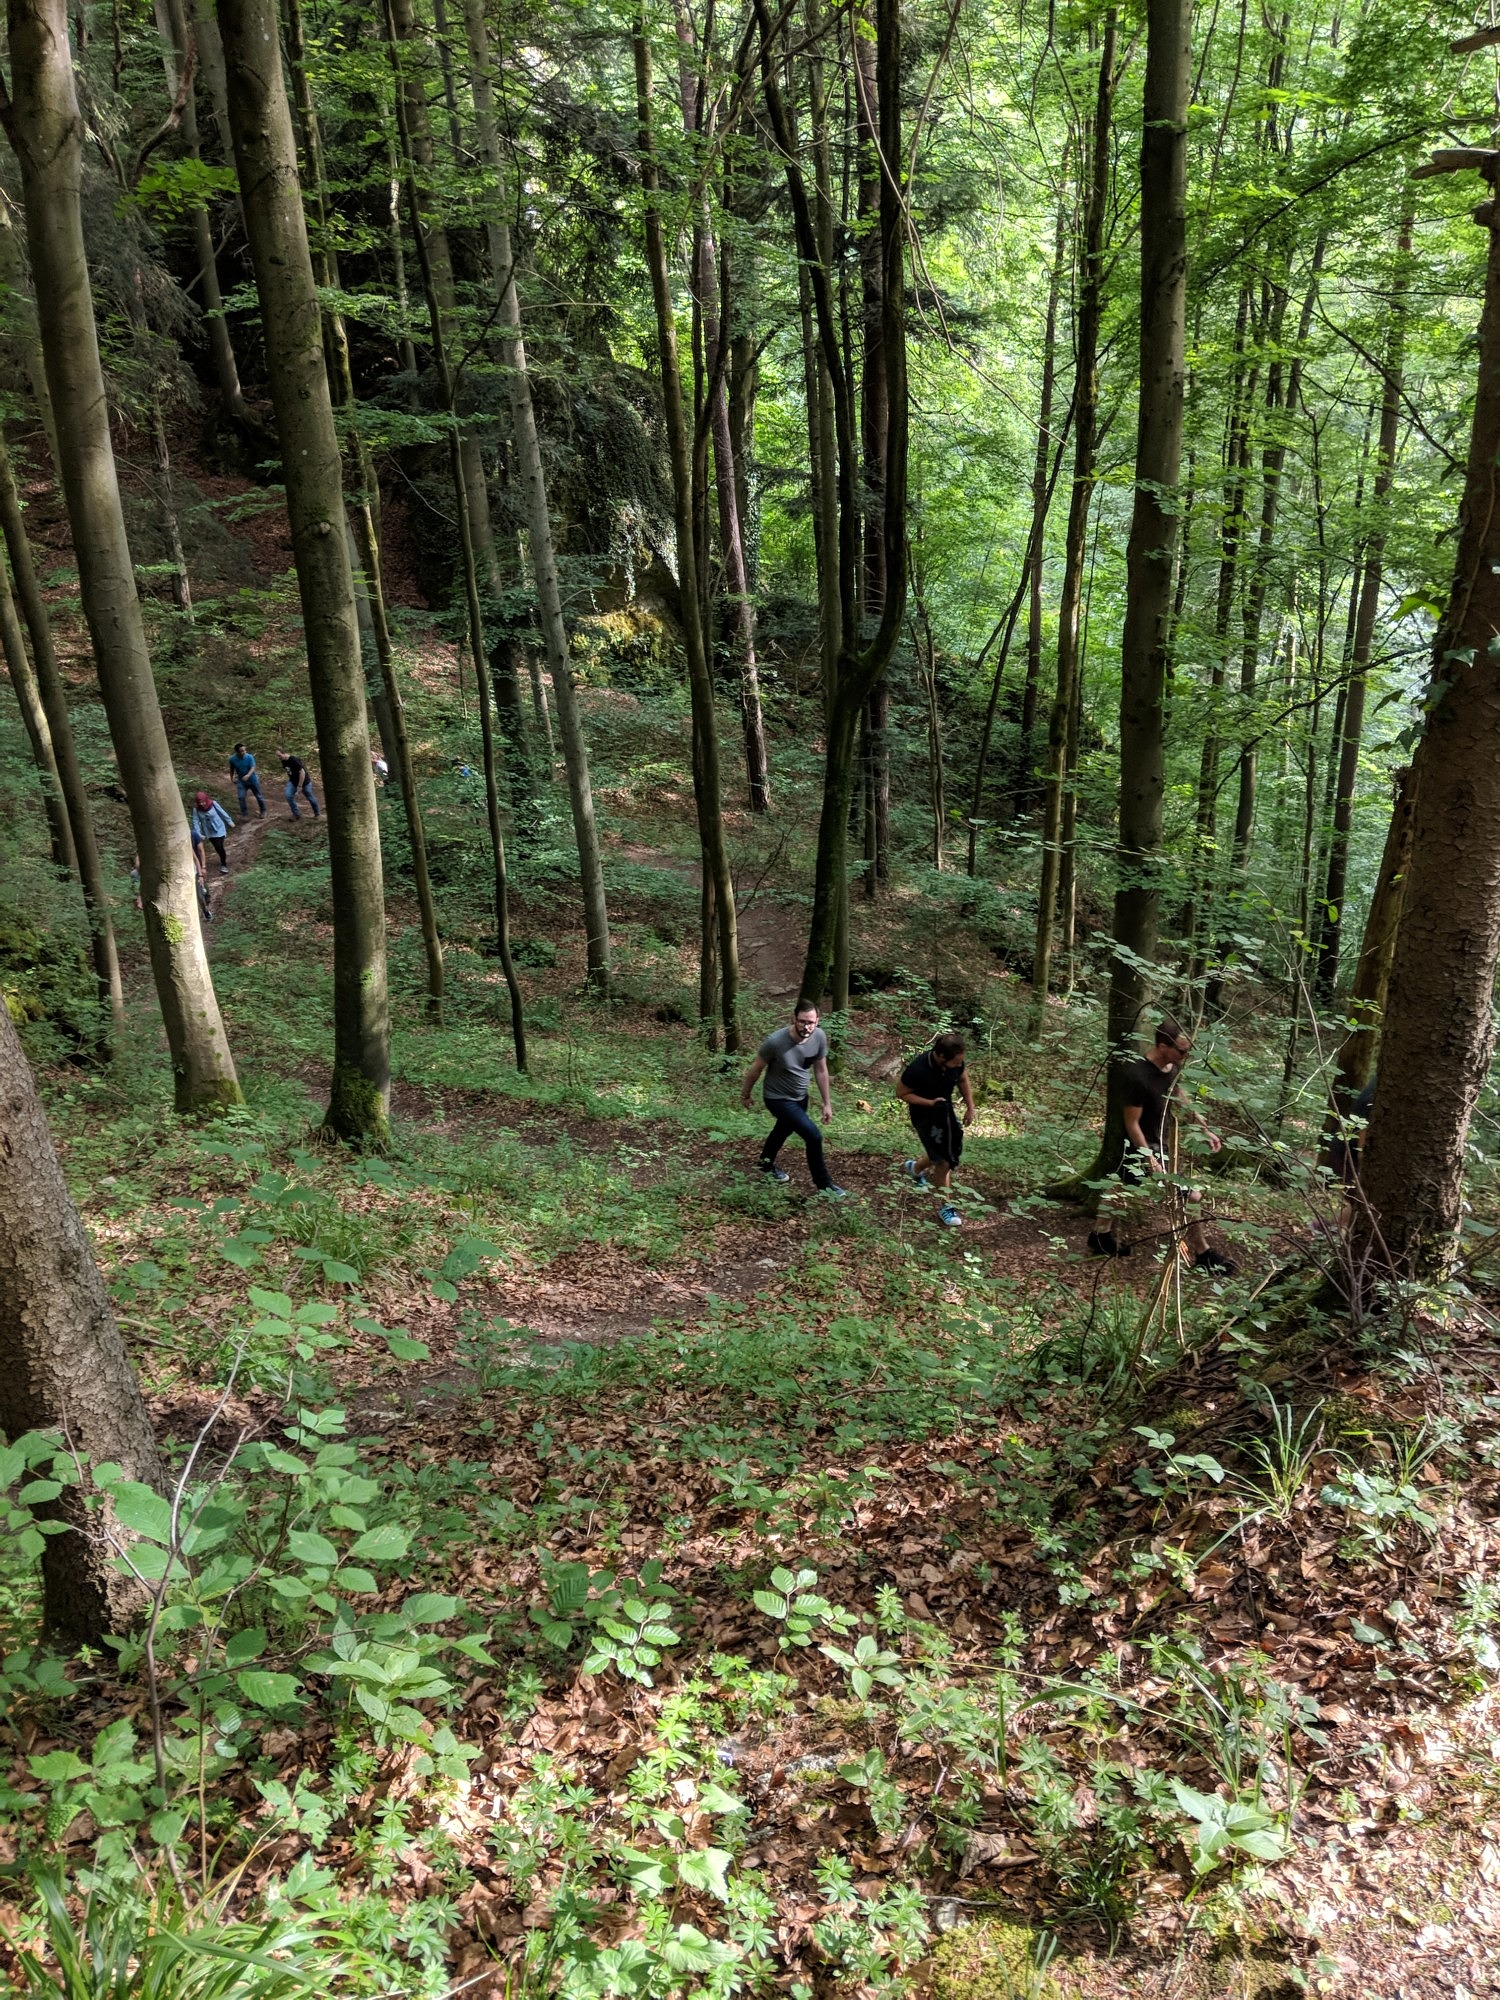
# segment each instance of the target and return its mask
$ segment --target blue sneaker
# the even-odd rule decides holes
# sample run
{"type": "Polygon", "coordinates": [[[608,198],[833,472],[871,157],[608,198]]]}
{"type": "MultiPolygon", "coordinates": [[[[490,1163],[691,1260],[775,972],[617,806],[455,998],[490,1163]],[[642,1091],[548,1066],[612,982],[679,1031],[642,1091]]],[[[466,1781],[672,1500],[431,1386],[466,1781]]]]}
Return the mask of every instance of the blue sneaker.
{"type": "Polygon", "coordinates": [[[790,1181],[790,1174],[776,1165],[762,1163],[761,1172],[769,1179],[777,1183],[784,1184],[790,1181]]]}
{"type": "Polygon", "coordinates": [[[903,1162],[903,1170],[918,1189],[925,1190],[930,1186],[924,1174],[918,1174],[915,1157],[903,1162]]]}
{"type": "Polygon", "coordinates": [[[832,1201],[842,1201],[851,1198],[847,1190],[836,1184],[830,1184],[820,1192],[832,1201]]]}
{"type": "Polygon", "coordinates": [[[962,1222],[962,1217],[959,1211],[951,1204],[946,1204],[939,1210],[938,1219],[940,1225],[946,1228],[954,1228],[960,1226],[962,1222]]]}

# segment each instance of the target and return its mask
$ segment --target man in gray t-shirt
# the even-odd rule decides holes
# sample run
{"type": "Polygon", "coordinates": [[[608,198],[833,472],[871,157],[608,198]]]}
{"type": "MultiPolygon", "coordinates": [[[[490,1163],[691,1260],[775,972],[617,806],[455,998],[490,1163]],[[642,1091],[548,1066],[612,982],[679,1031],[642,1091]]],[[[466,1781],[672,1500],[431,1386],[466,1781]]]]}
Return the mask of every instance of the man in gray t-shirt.
{"type": "Polygon", "coordinates": [[[742,1083],[742,1105],[749,1110],[755,1083],[764,1075],[763,1100],[776,1121],[762,1148],[759,1164],[763,1172],[778,1182],[787,1182],[791,1176],[777,1165],[777,1155],[788,1137],[798,1135],[805,1144],[810,1174],[818,1189],[840,1199],[846,1192],[832,1181],[824,1161],[822,1133],[808,1111],[809,1077],[818,1082],[824,1125],[832,1120],[827,1038],[820,1026],[817,1007],[799,1003],[789,1024],[764,1039],[742,1083]]]}

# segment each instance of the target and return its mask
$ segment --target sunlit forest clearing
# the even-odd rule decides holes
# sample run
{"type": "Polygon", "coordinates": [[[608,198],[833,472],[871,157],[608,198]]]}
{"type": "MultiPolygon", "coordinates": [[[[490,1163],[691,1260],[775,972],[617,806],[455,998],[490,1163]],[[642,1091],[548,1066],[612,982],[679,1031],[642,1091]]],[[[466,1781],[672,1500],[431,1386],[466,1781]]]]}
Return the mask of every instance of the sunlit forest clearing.
{"type": "Polygon", "coordinates": [[[0,126],[0,1989],[37,2000],[287,2000],[293,1995],[842,2000],[1473,2000],[1500,1985],[1500,1438],[1494,988],[1500,945],[1500,31],[1451,8],[1005,7],[972,0],[513,9],[497,0],[8,0],[0,126]]]}

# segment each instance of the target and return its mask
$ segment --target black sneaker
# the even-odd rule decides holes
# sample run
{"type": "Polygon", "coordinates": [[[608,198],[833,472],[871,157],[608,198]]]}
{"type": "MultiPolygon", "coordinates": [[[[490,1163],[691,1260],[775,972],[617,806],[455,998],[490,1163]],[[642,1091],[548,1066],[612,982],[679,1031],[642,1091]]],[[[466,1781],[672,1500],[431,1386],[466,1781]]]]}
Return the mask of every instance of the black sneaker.
{"type": "Polygon", "coordinates": [[[1087,1246],[1089,1253],[1096,1256],[1120,1258],[1130,1256],[1129,1246],[1122,1246],[1111,1231],[1090,1231],[1087,1240],[1087,1246]]]}
{"type": "Polygon", "coordinates": [[[1223,1276],[1234,1276],[1239,1268],[1235,1263],[1213,1248],[1209,1248],[1198,1254],[1193,1263],[1193,1269],[1210,1272],[1223,1276]]]}
{"type": "Polygon", "coordinates": [[[775,1182],[783,1184],[790,1182],[790,1174],[778,1166],[768,1163],[761,1163],[761,1172],[769,1179],[775,1182]]]}

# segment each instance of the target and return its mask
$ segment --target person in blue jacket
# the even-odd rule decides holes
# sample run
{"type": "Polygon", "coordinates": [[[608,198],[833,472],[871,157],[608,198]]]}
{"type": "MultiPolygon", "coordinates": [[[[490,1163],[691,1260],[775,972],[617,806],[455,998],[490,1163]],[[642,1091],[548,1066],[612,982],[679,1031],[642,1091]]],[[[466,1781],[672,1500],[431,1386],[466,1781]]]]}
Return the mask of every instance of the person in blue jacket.
{"type": "Polygon", "coordinates": [[[196,839],[210,843],[219,857],[221,876],[228,876],[226,837],[234,823],[208,792],[201,790],[195,794],[191,818],[191,829],[196,839]]]}
{"type": "Polygon", "coordinates": [[[265,816],[266,807],[255,757],[241,741],[236,744],[228,762],[228,768],[236,786],[241,816],[246,818],[248,810],[247,795],[253,793],[257,801],[261,818],[265,816]]]}

